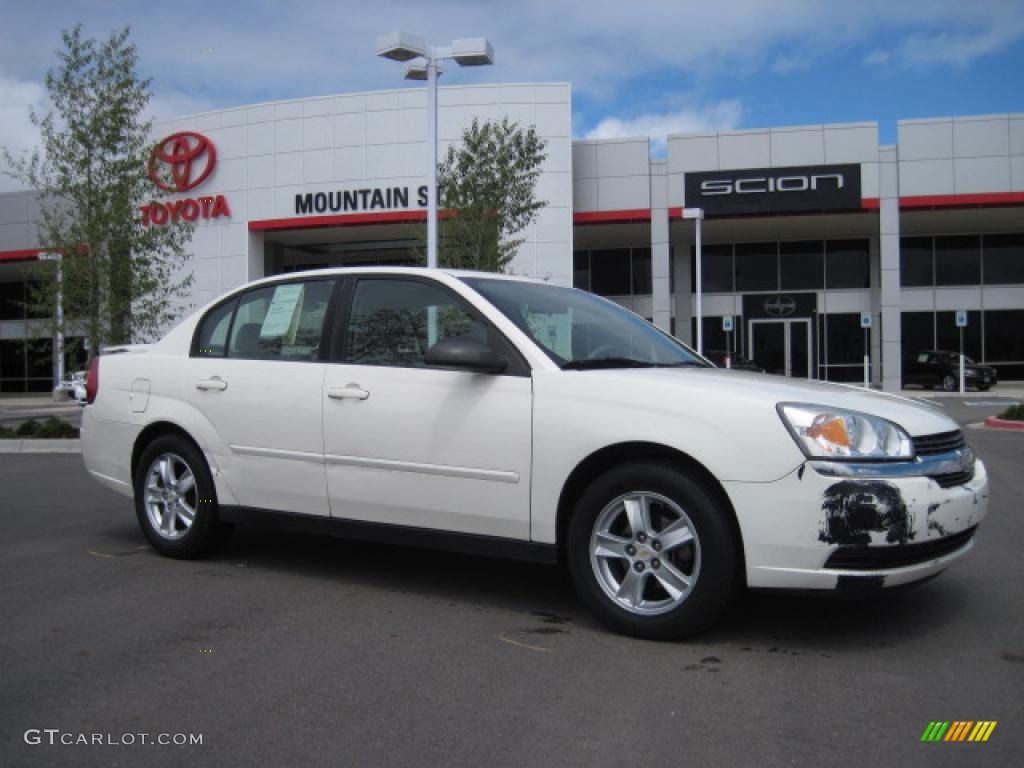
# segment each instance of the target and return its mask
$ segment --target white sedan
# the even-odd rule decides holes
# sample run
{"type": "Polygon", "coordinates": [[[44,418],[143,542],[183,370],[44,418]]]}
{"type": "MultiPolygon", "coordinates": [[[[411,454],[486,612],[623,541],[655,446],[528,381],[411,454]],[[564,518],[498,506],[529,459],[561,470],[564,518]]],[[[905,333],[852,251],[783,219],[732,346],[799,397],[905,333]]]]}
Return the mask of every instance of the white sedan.
{"type": "Polygon", "coordinates": [[[900,397],[841,386],[718,370],[688,348],[617,305],[582,291],[506,276],[407,269],[365,268],[287,274],[249,284],[199,310],[153,346],[122,348],[92,360],[82,432],[85,466],[103,483],[134,499],[138,520],[151,545],[169,557],[190,558],[209,552],[236,523],[259,520],[362,539],[567,563],[580,595],[601,620],[620,632],[664,639],[698,631],[714,623],[742,587],[864,592],[928,579],[967,552],[988,505],[988,477],[955,423],[937,411],[900,397]]]}

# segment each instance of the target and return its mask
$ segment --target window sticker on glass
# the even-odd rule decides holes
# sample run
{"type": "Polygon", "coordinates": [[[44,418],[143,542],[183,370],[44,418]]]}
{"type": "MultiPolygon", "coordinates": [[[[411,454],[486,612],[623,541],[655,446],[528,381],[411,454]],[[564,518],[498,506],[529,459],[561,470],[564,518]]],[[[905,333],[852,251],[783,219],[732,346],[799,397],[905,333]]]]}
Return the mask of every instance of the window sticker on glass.
{"type": "Polygon", "coordinates": [[[260,331],[260,338],[275,338],[285,336],[292,327],[297,318],[297,310],[301,301],[304,288],[303,284],[278,286],[275,290],[273,297],[260,331]]]}

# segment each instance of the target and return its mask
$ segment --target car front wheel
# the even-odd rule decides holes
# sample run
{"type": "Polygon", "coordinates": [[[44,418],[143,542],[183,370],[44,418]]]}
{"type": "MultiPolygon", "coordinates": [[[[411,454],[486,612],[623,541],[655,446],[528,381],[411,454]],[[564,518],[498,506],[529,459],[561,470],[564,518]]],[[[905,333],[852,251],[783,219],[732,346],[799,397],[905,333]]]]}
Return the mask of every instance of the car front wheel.
{"type": "Polygon", "coordinates": [[[948,374],[943,377],[942,382],[943,391],[950,392],[954,391],[957,387],[957,380],[952,374],[948,374]]]}
{"type": "Polygon", "coordinates": [[[154,440],[142,453],[135,474],[135,502],[138,521],[149,543],[160,553],[174,558],[187,559],[206,554],[224,539],[231,529],[219,521],[214,484],[205,459],[193,444],[178,435],[165,435],[154,440]]]}
{"type": "Polygon", "coordinates": [[[739,556],[729,521],[730,513],[702,483],[664,464],[628,464],[603,475],[582,494],[569,526],[568,557],[572,578],[583,599],[601,620],[621,633],[654,639],[670,639],[701,631],[711,625],[727,607],[739,586],[739,556]]]}

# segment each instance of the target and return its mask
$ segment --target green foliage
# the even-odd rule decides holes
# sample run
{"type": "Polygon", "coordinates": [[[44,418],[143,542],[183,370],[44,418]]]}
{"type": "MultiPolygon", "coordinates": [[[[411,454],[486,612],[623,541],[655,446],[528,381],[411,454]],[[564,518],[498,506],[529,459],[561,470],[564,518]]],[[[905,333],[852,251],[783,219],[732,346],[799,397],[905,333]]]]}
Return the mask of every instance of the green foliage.
{"type": "Polygon", "coordinates": [[[7,427],[0,425],[0,439],[10,439],[16,437],[15,431],[7,427]]]}
{"type": "Polygon", "coordinates": [[[1024,421],[1024,405],[1018,404],[1009,407],[999,414],[998,418],[1008,420],[1013,420],[1024,421]]]}
{"type": "Polygon", "coordinates": [[[195,225],[182,221],[166,226],[142,226],[139,207],[165,196],[147,178],[151,122],[142,118],[149,99],[149,80],[141,80],[136,71],[138,56],[127,29],[114,33],[103,43],[83,37],[81,25],[62,33],[62,47],[57,51],[58,65],[47,74],[45,82],[52,108],[44,116],[32,111],[29,118],[40,129],[42,147],[19,159],[3,151],[15,177],[40,192],[39,241],[45,249],[62,253],[64,322],[56,318],[57,291],[56,262],[39,262],[31,310],[38,315],[53,318],[47,336],[61,329],[67,335],[87,337],[92,355],[103,345],[149,340],[176,317],[192,278],[185,270],[187,256],[183,247],[195,225]]]}
{"type": "Polygon", "coordinates": [[[515,237],[534,221],[538,211],[547,205],[547,201],[536,201],[535,192],[545,154],[546,141],[537,135],[535,128],[524,129],[505,118],[501,122],[476,120],[464,131],[460,147],[451,146],[438,169],[440,208],[455,213],[439,222],[439,262],[442,267],[504,272],[524,239],[515,237]]]}
{"type": "Polygon", "coordinates": [[[54,416],[50,416],[41,422],[34,419],[30,419],[20,424],[9,436],[23,438],[79,438],[79,430],[67,422],[54,416]]]}

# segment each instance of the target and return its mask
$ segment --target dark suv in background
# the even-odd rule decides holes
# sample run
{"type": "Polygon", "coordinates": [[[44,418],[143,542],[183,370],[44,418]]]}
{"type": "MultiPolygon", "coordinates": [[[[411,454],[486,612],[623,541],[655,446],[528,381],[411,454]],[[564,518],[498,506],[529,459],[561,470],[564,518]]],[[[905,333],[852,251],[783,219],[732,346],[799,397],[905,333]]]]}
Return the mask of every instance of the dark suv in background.
{"type": "MultiPolygon", "coordinates": [[[[945,350],[930,350],[916,353],[908,360],[903,363],[903,385],[916,384],[929,388],[938,386],[947,391],[956,391],[959,387],[960,364],[959,356],[956,352],[945,350]]],[[[965,360],[965,384],[967,388],[975,388],[980,391],[986,391],[996,384],[998,379],[995,368],[976,363],[968,356],[965,360]]]]}

